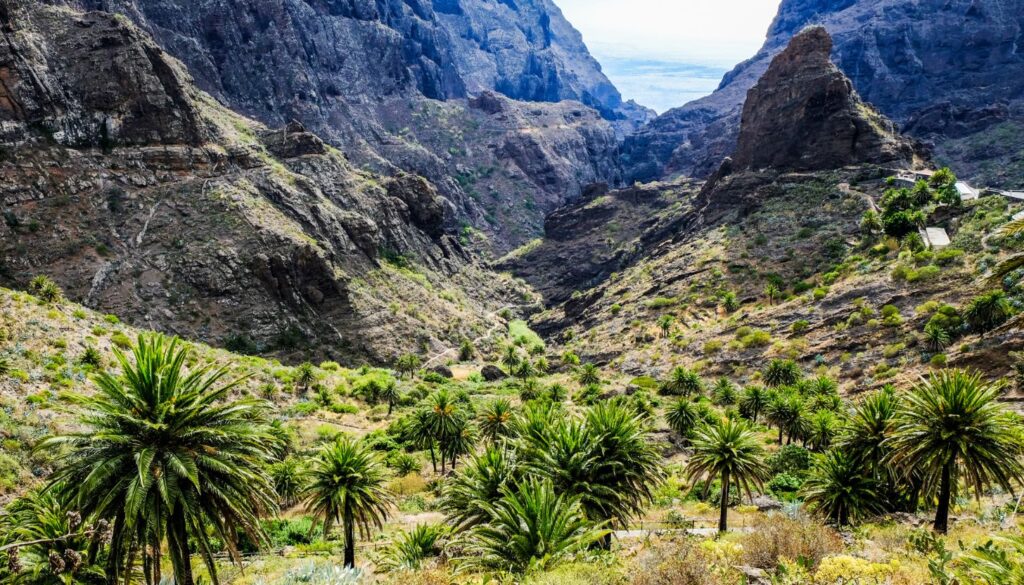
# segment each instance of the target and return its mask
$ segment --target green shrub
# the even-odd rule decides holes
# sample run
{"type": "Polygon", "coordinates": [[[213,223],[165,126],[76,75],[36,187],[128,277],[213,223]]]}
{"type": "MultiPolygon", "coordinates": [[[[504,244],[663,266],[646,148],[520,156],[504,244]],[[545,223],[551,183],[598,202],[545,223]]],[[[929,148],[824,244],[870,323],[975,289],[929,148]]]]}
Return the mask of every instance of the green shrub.
{"type": "Polygon", "coordinates": [[[118,331],[113,333],[110,338],[112,344],[119,348],[124,349],[129,349],[132,345],[132,341],[127,335],[122,332],[118,331]]]}

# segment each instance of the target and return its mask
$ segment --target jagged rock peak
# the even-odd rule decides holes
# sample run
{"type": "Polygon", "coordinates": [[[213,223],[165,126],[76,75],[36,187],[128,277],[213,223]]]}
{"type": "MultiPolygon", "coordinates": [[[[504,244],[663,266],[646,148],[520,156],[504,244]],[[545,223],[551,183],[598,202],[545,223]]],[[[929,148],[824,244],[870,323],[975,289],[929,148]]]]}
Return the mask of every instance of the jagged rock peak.
{"type": "Polygon", "coordinates": [[[734,168],[810,170],[834,169],[849,165],[867,163],[909,165],[913,158],[913,149],[909,141],[900,136],[894,124],[860,99],[851,82],[831,61],[832,38],[823,26],[813,26],[805,29],[793,38],[786,49],[774,58],[766,72],[749,92],[744,106],[736,154],[733,158],[734,168]]]}

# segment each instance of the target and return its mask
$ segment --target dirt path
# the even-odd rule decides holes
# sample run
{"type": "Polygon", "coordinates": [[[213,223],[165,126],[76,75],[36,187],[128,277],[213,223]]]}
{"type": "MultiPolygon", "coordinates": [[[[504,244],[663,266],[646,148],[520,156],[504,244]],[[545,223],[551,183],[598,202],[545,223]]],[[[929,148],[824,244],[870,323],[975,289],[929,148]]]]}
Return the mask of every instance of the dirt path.
{"type": "MultiPolygon", "coordinates": [[[[482,340],[489,338],[499,327],[507,327],[507,323],[505,323],[501,320],[497,320],[485,333],[472,340],[471,344],[475,346],[479,344],[482,340]]],[[[423,363],[422,368],[426,369],[439,359],[447,355],[457,351],[458,348],[448,348],[438,353],[431,357],[423,363]]],[[[504,311],[514,309],[513,305],[508,305],[489,314],[488,317],[492,319],[498,319],[498,315],[504,311]]]]}

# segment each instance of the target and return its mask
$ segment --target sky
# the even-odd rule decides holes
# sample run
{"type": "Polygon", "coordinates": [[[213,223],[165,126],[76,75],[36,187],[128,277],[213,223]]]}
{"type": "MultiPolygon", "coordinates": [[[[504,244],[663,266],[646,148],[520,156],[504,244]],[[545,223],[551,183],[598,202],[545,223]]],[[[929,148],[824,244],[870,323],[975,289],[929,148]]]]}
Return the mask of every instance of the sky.
{"type": "Polygon", "coordinates": [[[779,0],[554,0],[568,19],[582,34],[589,49],[624,96],[661,112],[711,93],[717,86],[723,75],[736,64],[752,56],[762,45],[768,28],[778,9],[779,0]]]}

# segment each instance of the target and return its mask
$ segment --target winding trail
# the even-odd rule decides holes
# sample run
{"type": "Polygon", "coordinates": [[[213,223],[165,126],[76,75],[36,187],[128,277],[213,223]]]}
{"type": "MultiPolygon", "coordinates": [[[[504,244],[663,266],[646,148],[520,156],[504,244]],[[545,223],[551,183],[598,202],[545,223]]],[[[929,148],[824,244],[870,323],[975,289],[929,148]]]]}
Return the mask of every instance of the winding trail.
{"type": "MultiPolygon", "coordinates": [[[[489,338],[499,327],[507,327],[507,323],[502,320],[498,319],[498,315],[503,312],[515,308],[515,305],[508,305],[490,313],[487,317],[497,320],[486,332],[470,341],[471,344],[475,346],[485,339],[489,338]]],[[[449,348],[439,352],[431,357],[422,364],[423,369],[427,368],[439,359],[447,355],[457,351],[457,348],[449,348]]]]}

